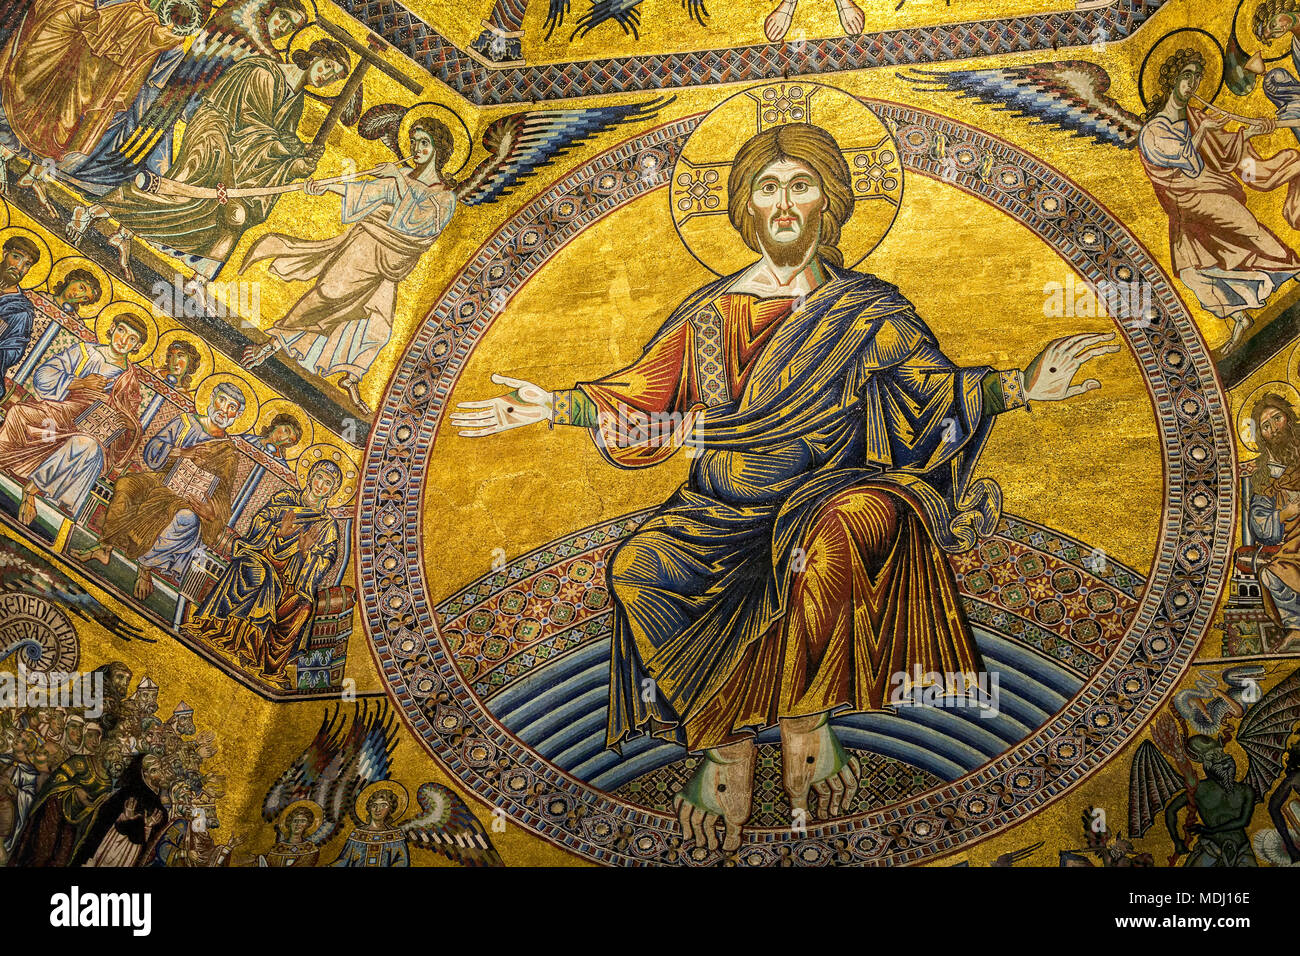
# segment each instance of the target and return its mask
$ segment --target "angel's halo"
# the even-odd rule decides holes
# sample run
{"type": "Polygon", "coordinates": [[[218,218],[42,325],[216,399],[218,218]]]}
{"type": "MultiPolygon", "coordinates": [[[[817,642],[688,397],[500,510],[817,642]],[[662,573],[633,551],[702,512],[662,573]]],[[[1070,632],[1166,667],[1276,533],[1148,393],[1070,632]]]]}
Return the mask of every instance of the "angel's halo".
{"type": "Polygon", "coordinates": [[[1138,81],[1139,94],[1146,109],[1151,109],[1158,94],[1160,68],[1179,49],[1193,49],[1200,53],[1205,61],[1205,71],[1198,90],[1205,91],[1212,89],[1214,93],[1198,92],[1198,96],[1209,102],[1213,102],[1222,90],[1225,70],[1224,66],[1225,52],[1217,38],[1202,28],[1184,27],[1167,32],[1154,43],[1143,59],[1139,72],[1138,81]]]}

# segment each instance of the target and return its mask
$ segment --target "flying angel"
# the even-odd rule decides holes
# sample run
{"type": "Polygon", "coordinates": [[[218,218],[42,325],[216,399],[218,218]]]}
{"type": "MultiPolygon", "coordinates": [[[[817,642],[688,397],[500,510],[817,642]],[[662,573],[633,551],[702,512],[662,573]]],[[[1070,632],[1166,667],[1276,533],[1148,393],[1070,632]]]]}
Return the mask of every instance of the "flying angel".
{"type": "MultiPolygon", "coordinates": [[[[267,56],[282,61],[283,55],[277,46],[306,24],[309,16],[301,0],[236,0],[221,7],[196,34],[187,49],[162,57],[132,107],[118,117],[90,155],[67,172],[85,192],[102,196],[143,171],[163,175],[172,160],[173,135],[177,123],[189,119],[204,93],[234,64],[249,56],[267,56]]],[[[89,223],[83,212],[70,223],[68,233],[77,239],[89,223]]]]}
{"type": "Polygon", "coordinates": [[[1219,356],[1237,347],[1252,321],[1249,311],[1262,308],[1280,285],[1300,272],[1300,256],[1247,209],[1243,183],[1261,192],[1287,186],[1284,214],[1292,228],[1300,228],[1300,154],[1288,149],[1264,159],[1249,142],[1252,138],[1272,132],[1279,124],[1272,118],[1239,117],[1217,107],[1196,93],[1215,58],[1190,47],[1169,53],[1140,78],[1146,112],[1139,117],[1108,94],[1112,79],[1103,67],[1087,61],[1073,60],[997,69],[952,71],[915,70],[901,77],[923,90],[945,89],[1107,146],[1135,150],[1169,222],[1170,258],[1179,277],[1205,310],[1228,322],[1231,333],[1219,356]],[[1233,120],[1242,124],[1233,132],[1225,128],[1233,120]]]}
{"type": "Polygon", "coordinates": [[[671,99],[634,104],[583,109],[552,109],[510,114],[488,125],[481,142],[487,154],[462,183],[454,179],[457,158],[462,166],[469,156],[469,133],[454,112],[434,104],[373,106],[361,116],[357,130],[363,137],[383,142],[399,160],[368,171],[368,176],[306,183],[308,194],[338,193],[342,200],[342,222],[350,228],[334,238],[315,241],[274,233],[263,236],[249,249],[240,270],[269,259],[271,273],[281,279],[313,282],[287,313],[264,330],[270,338],[261,348],[247,348],[242,364],[250,370],[283,349],[305,369],[324,378],[340,375],[339,385],[359,410],[371,414],[359,391],[362,379],[391,336],[397,289],[451,221],[457,207],[492,203],[540,168],[604,130],[654,117],[671,99]],[[410,154],[402,153],[405,136],[410,154]],[[461,145],[452,128],[461,132],[461,145]]]}

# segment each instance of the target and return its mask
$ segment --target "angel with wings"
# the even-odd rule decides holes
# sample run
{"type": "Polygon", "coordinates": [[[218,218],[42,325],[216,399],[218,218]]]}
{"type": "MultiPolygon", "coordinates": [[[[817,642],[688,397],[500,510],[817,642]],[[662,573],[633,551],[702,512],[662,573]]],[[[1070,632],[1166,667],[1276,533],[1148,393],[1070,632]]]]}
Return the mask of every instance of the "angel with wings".
{"type": "Polygon", "coordinates": [[[1241,342],[1252,321],[1250,311],[1262,308],[1281,284],[1300,273],[1300,255],[1258,220],[1247,206],[1244,184],[1263,192],[1287,186],[1284,216],[1291,228],[1300,228],[1300,152],[1287,148],[1265,159],[1251,146],[1250,139],[1272,132],[1279,124],[1271,118],[1248,119],[1227,113],[1197,94],[1211,61],[1201,49],[1182,48],[1151,64],[1150,82],[1140,82],[1148,111],[1139,117],[1107,94],[1112,79],[1102,67],[1087,61],[1065,61],[1007,68],[946,72],[918,71],[907,78],[925,89],[945,88],[1112,147],[1137,150],[1142,167],[1169,221],[1170,256],[1176,273],[1204,309],[1229,323],[1231,336],[1218,353],[1224,356],[1241,342]],[[1231,132],[1225,128],[1235,120],[1241,124],[1231,132]]]}
{"type": "Polygon", "coordinates": [[[332,712],[327,709],[314,739],[271,787],[263,800],[263,820],[277,825],[279,839],[271,855],[280,856],[292,852],[299,865],[313,865],[321,847],[338,834],[339,825],[354,806],[360,794],[374,784],[388,778],[397,736],[395,720],[385,701],[376,708],[364,701],[355,705],[351,723],[336,706],[332,712]],[[304,807],[314,819],[299,827],[295,818],[304,807]],[[286,851],[283,843],[294,843],[292,851],[286,851]]]}
{"type": "Polygon", "coordinates": [[[513,114],[493,122],[484,132],[483,145],[489,155],[459,184],[448,169],[457,147],[447,109],[431,105],[410,123],[403,122],[414,109],[387,103],[364,112],[357,129],[363,137],[384,142],[400,160],[377,167],[368,177],[306,184],[308,194],[338,193],[342,202],[342,222],[350,228],[333,238],[315,241],[274,233],[262,236],[248,251],[240,270],[269,259],[271,273],[281,279],[313,282],[286,314],[264,330],[270,337],[265,346],[245,350],[243,366],[252,369],[283,349],[305,369],[324,378],[340,375],[339,385],[366,417],[373,413],[360,396],[360,382],[391,336],[398,287],[450,222],[458,206],[493,202],[538,168],[595,134],[619,124],[650,118],[664,104],[657,103],[568,110],[543,110],[513,114]],[[403,158],[401,137],[405,125],[410,156],[403,158]]]}
{"type": "Polygon", "coordinates": [[[425,782],[417,789],[417,799],[422,813],[411,820],[402,822],[410,798],[404,786],[393,780],[383,780],[369,786],[358,796],[353,817],[357,825],[331,867],[409,867],[411,848],[435,852],[461,865],[498,867],[505,866],[482,826],[460,797],[447,787],[433,782],[425,782]]]}

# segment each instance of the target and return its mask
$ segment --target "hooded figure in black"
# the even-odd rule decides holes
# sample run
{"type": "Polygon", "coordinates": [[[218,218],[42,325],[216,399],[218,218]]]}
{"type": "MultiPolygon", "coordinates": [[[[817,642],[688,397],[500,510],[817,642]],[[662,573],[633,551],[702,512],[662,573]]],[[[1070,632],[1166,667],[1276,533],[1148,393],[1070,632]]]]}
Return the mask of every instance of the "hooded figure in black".
{"type": "Polygon", "coordinates": [[[136,754],[122,775],[120,787],[102,801],[72,859],[70,866],[144,866],[148,857],[168,822],[168,814],[159,796],[165,780],[165,770],[160,759],[152,754],[136,754]]]}

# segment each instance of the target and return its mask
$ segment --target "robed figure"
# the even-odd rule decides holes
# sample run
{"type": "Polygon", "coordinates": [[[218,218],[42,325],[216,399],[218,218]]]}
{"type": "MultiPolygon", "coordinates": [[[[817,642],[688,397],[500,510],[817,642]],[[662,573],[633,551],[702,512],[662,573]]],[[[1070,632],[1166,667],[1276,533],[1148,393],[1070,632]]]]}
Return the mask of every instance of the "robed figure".
{"type": "Polygon", "coordinates": [[[1300,153],[1286,149],[1264,159],[1249,143],[1251,137],[1271,132],[1271,123],[1227,132],[1221,119],[1190,102],[1205,72],[1204,60],[1196,50],[1175,53],[1160,69],[1160,93],[1138,136],[1138,151],[1144,170],[1169,221],[1170,254],[1175,271],[1205,310],[1233,323],[1232,338],[1222,351],[1236,348],[1251,320],[1246,311],[1262,308],[1280,285],[1300,272],[1300,255],[1262,224],[1247,207],[1243,176],[1253,189],[1264,190],[1287,187],[1282,216],[1294,228],[1300,227],[1300,153]]]}
{"type": "Polygon", "coordinates": [[[114,319],[105,344],[78,343],[40,363],[32,376],[33,397],[10,406],[0,430],[0,470],[24,483],[19,518],[27,524],[36,516],[36,496],[45,497],[75,517],[97,482],[111,472],[120,470],[140,447],[142,432],[139,417],[142,398],[142,376],[129,357],[147,340],[147,328],[139,317],[126,312],[114,319]]]}
{"type": "Polygon", "coordinates": [[[350,58],[344,46],[323,37],[285,64],[270,56],[248,56],[226,70],[207,92],[185,127],[175,158],[165,177],[177,187],[158,192],[131,182],[108,194],[96,205],[77,211],[77,224],[110,215],[122,227],[112,240],[122,253],[122,266],[129,269],[129,237],[137,236],[178,255],[195,257],[204,276],[211,278],[247,230],[269,217],[277,197],[273,192],[221,201],[214,192],[219,189],[249,189],[276,187],[311,173],[323,148],[306,146],[296,133],[304,109],[305,87],[328,85],[346,73],[350,58]]]}
{"type": "Polygon", "coordinates": [[[202,638],[227,650],[270,681],[288,687],[286,672],[289,659],[310,631],[319,591],[337,560],[340,542],[339,524],[329,511],[329,500],[342,484],[342,471],[331,461],[323,460],[311,465],[302,488],[277,491],[255,515],[246,534],[235,545],[230,563],[190,623],[202,638]]]}
{"type": "Polygon", "coordinates": [[[971,476],[996,415],[1031,398],[1060,399],[1101,385],[1069,383],[1086,359],[1116,349],[1104,333],[1054,341],[1025,373],[956,366],[898,288],[871,275],[844,269],[836,242],[854,204],[849,171],[835,140],[822,128],[796,122],[763,130],[741,147],[732,166],[728,192],[731,222],[762,260],[696,291],[677,307],[634,365],[593,382],[552,393],[524,381],[495,377],[516,389],[503,398],[466,404],[452,419],[474,437],[541,420],[590,428],[604,457],[624,469],[654,465],[685,444],[694,455],[689,480],[616,549],[607,567],[614,606],[608,741],[615,748],[634,734],[653,733],[707,756],[677,800],[683,830],[701,844],[717,847],[716,822],[726,822],[725,849],[736,849],[750,809],[756,733],[780,724],[784,784],[795,810],[804,810],[812,789],[825,816],[851,808],[859,769],[830,729],[829,716],[885,709],[891,675],[913,671],[975,674],[983,668],[945,553],[968,549],[996,527],[1001,495],[994,481],[971,476]]]}

